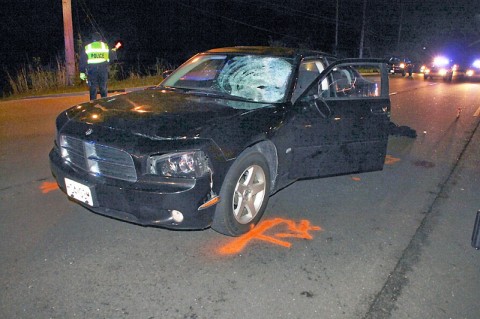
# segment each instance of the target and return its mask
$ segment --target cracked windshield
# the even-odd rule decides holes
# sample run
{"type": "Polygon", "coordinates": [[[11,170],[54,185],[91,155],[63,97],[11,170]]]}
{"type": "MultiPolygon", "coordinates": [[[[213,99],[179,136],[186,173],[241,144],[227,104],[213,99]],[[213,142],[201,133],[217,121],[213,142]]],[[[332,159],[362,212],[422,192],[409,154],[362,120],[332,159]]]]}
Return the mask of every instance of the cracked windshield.
{"type": "Polygon", "coordinates": [[[201,92],[208,94],[218,95],[224,97],[234,97],[254,102],[271,103],[281,102],[284,100],[289,79],[292,72],[292,66],[291,62],[283,58],[253,56],[251,55],[230,57],[225,55],[204,55],[195,57],[180,68],[163,82],[162,86],[182,89],[193,90],[198,93],[201,92]]]}

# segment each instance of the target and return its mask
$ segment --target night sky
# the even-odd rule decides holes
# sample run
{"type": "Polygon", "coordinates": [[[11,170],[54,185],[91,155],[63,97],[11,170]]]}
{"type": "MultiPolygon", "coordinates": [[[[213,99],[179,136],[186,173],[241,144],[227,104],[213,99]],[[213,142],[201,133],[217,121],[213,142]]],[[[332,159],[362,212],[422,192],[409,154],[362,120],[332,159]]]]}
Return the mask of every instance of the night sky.
{"type": "MultiPolygon", "coordinates": [[[[149,64],[161,59],[177,65],[195,53],[216,47],[240,45],[267,45],[274,43],[295,47],[300,46],[329,52],[333,51],[335,31],[335,0],[322,1],[318,0],[155,0],[72,0],[72,13],[76,46],[88,40],[91,33],[98,28],[111,44],[115,39],[122,39],[126,48],[118,55],[126,64],[149,64]]],[[[367,0],[367,18],[364,56],[385,56],[391,54],[407,55],[417,61],[448,47],[454,51],[480,51],[480,0],[435,1],[431,0],[367,0]],[[401,24],[400,42],[397,40],[401,24]],[[400,8],[403,4],[403,16],[400,8]]],[[[62,0],[0,0],[0,33],[2,44],[0,48],[1,76],[22,64],[36,62],[45,65],[56,61],[57,57],[61,59],[64,52],[62,5],[62,0]]],[[[339,53],[345,56],[358,56],[362,15],[363,0],[339,0],[339,53]]]]}

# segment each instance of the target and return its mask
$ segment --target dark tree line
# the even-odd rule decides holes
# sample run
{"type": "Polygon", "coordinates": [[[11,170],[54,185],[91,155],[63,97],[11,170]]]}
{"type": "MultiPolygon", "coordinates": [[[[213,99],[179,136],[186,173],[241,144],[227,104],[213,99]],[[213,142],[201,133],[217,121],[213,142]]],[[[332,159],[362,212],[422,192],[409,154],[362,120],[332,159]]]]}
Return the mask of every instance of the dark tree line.
{"type": "MultiPolygon", "coordinates": [[[[193,54],[214,47],[238,45],[268,45],[273,43],[297,47],[304,47],[331,52],[334,44],[336,0],[139,0],[135,1],[119,0],[72,0],[74,31],[78,50],[88,39],[89,35],[97,28],[112,42],[117,39],[124,40],[125,48],[119,55],[124,61],[153,63],[161,58],[177,65],[193,54]]],[[[423,0],[366,0],[365,56],[382,56],[390,54],[403,54],[419,59],[448,45],[474,51],[480,49],[480,1],[463,0],[449,1],[423,0]]],[[[0,11],[0,36],[3,44],[0,49],[0,61],[3,69],[27,62],[36,56],[45,64],[63,54],[63,29],[61,0],[0,0],[2,7],[0,11]]],[[[357,56],[359,47],[363,0],[338,0],[339,9],[338,30],[339,51],[341,55],[357,56]]]]}

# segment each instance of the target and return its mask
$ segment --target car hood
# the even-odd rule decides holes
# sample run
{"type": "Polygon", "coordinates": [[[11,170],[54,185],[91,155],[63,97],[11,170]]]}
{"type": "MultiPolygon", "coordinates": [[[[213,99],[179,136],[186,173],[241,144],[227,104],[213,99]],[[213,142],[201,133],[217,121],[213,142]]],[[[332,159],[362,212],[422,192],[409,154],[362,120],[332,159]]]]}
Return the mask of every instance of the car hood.
{"type": "Polygon", "coordinates": [[[56,123],[57,132],[110,145],[139,153],[148,152],[148,145],[156,144],[155,149],[166,151],[173,149],[196,148],[208,141],[214,143],[227,159],[234,158],[246,147],[266,138],[283,126],[286,108],[286,104],[266,104],[247,102],[195,95],[156,89],[144,90],[97,100],[75,106],[58,116],[56,123]]]}
{"type": "Polygon", "coordinates": [[[156,139],[193,138],[210,138],[208,132],[217,125],[224,125],[234,118],[254,112],[259,109],[271,106],[266,104],[238,101],[174,92],[166,90],[149,89],[135,92],[93,101],[73,107],[67,111],[67,117],[72,121],[124,131],[156,139]]]}

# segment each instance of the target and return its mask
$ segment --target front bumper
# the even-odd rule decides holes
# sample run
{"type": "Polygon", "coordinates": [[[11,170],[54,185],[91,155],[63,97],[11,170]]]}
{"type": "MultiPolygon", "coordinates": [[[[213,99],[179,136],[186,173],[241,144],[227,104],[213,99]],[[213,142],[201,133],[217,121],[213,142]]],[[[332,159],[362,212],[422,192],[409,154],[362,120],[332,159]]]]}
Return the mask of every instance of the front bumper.
{"type": "Polygon", "coordinates": [[[476,81],[480,80],[480,72],[478,71],[473,73],[467,72],[465,72],[462,77],[463,77],[464,80],[468,81],[473,80],[471,81],[476,81]]]}
{"type": "Polygon", "coordinates": [[[461,77],[461,72],[457,71],[453,71],[452,69],[432,68],[434,69],[430,69],[426,72],[424,72],[424,75],[429,77],[432,78],[440,78],[447,79],[454,76],[457,77],[461,77]]]}
{"type": "Polygon", "coordinates": [[[391,67],[389,71],[390,74],[395,74],[402,73],[400,74],[406,73],[407,70],[406,69],[394,66],[395,67],[391,67]]]}
{"type": "Polygon", "coordinates": [[[211,225],[214,213],[215,206],[201,210],[197,208],[206,202],[211,191],[210,184],[210,176],[192,180],[178,179],[165,179],[157,181],[144,181],[130,182],[114,180],[109,178],[93,176],[84,171],[78,169],[65,162],[54,147],[49,154],[52,173],[62,191],[66,193],[65,177],[89,187],[92,192],[93,206],[74,200],[86,208],[96,213],[133,223],[148,226],[157,226],[180,229],[204,229],[211,225]],[[175,222],[172,216],[172,209],[181,212],[184,217],[183,222],[175,222]]]}

